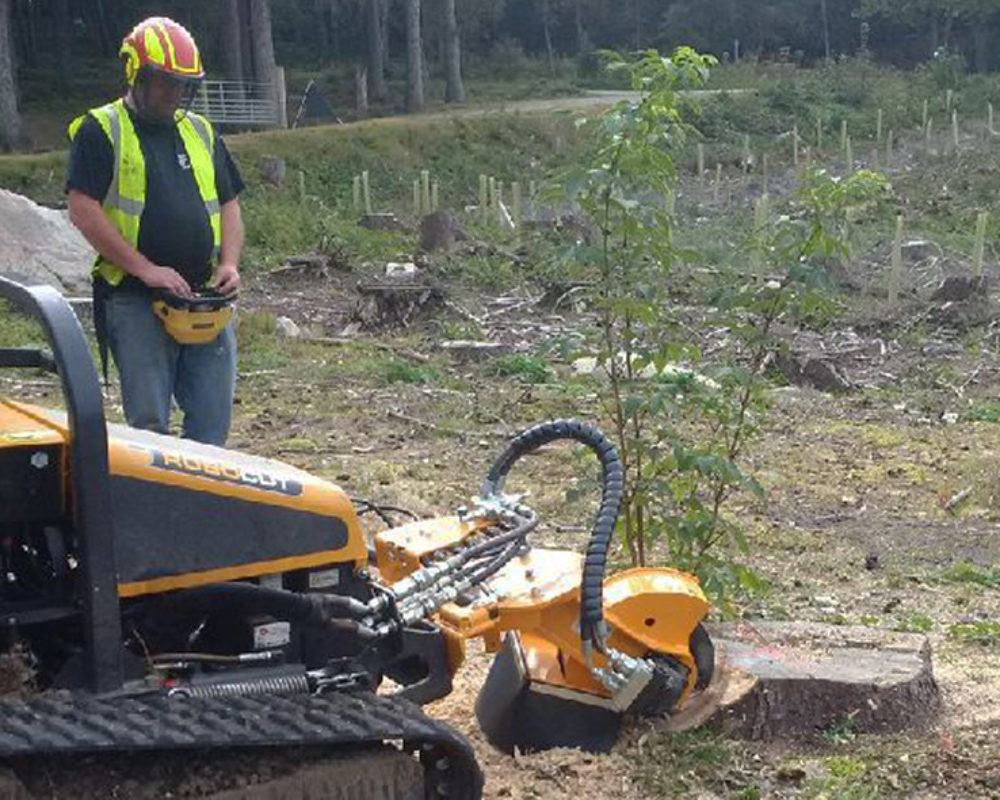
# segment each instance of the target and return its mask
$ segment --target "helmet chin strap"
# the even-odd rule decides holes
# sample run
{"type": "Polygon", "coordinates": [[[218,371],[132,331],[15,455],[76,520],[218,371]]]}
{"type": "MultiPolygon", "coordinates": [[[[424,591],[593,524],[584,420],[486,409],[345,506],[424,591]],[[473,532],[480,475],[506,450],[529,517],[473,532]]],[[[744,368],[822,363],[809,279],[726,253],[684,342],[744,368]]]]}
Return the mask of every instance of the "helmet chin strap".
{"type": "Polygon", "coordinates": [[[131,107],[142,122],[153,125],[167,126],[173,124],[175,120],[176,114],[174,113],[169,116],[157,114],[151,111],[145,97],[146,89],[142,82],[137,80],[135,85],[130,89],[127,98],[131,107]]]}
{"type": "Polygon", "coordinates": [[[166,126],[173,125],[187,115],[194,98],[194,92],[185,92],[181,102],[169,115],[157,113],[151,109],[146,96],[148,90],[147,85],[141,75],[130,89],[126,99],[131,108],[136,112],[140,120],[148,124],[166,126]]]}

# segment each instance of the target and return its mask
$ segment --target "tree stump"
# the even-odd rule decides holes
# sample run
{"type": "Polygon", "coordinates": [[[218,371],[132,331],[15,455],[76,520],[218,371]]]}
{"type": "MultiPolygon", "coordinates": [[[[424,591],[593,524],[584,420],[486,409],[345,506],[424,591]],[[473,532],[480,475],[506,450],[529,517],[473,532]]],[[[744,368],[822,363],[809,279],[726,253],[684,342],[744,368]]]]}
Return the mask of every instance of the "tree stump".
{"type": "Polygon", "coordinates": [[[425,216],[420,223],[420,247],[425,252],[450,251],[456,242],[469,241],[469,235],[455,214],[448,209],[441,209],[425,216]]]}
{"type": "Polygon", "coordinates": [[[718,676],[706,693],[719,692],[703,713],[693,710],[685,717],[683,712],[671,727],[677,731],[707,722],[717,724],[732,735],[755,740],[811,736],[845,726],[855,732],[896,732],[929,724],[941,708],[938,687],[933,675],[930,644],[925,636],[857,627],[785,622],[715,626],[711,632],[716,647],[718,676]]]}

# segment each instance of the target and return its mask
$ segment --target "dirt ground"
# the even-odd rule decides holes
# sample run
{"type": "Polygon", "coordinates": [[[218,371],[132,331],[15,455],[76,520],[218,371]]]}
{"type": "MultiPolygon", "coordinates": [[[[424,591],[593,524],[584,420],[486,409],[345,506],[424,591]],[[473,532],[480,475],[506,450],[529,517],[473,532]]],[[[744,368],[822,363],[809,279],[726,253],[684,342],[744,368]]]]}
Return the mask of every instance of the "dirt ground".
{"type": "MultiPolygon", "coordinates": [[[[976,409],[989,408],[999,384],[992,328],[962,329],[919,321],[935,318],[925,298],[887,320],[884,308],[868,298],[846,312],[845,321],[820,334],[789,333],[798,346],[822,350],[851,382],[851,391],[836,395],[801,386],[775,386],[770,414],[752,452],[768,501],[735,509],[751,534],[751,563],[770,587],[738,605],[744,619],[794,619],[927,632],[945,708],[935,728],[893,738],[819,732],[811,741],[753,744],[708,742],[715,756],[698,762],[699,738],[672,744],[652,727],[630,731],[608,757],[558,752],[512,758],[494,752],[477,731],[471,710],[490,657],[474,650],[451,696],[430,708],[472,738],[487,774],[487,798],[804,797],[1000,797],[1000,650],[994,637],[984,644],[958,634],[953,626],[992,622],[1000,609],[997,523],[998,425],[976,409]]],[[[309,351],[318,372],[339,372],[333,382],[319,375],[303,383],[279,372],[247,375],[240,388],[241,412],[234,439],[238,445],[328,474],[353,492],[427,513],[447,511],[466,500],[511,431],[551,416],[599,417],[598,388],[566,379],[531,387],[485,375],[479,365],[442,356],[434,344],[443,310],[412,329],[380,337],[379,344],[433,361],[439,371],[436,381],[383,383],[357,366],[374,352],[367,346],[322,345],[309,351]]],[[[539,540],[581,546],[590,506],[565,504],[564,494],[579,483],[579,464],[562,450],[520,465],[517,478],[546,516],[539,540]]],[[[332,281],[327,294],[295,289],[284,277],[259,283],[249,302],[289,315],[327,338],[349,325],[352,300],[349,283],[332,281]]],[[[587,321],[567,311],[543,314],[527,309],[500,316],[484,325],[486,337],[527,352],[587,321]]],[[[489,315],[490,298],[463,297],[461,305],[489,315]]],[[[555,363],[563,378],[568,365],[555,363]]]]}
{"type": "MultiPolygon", "coordinates": [[[[746,526],[751,548],[749,562],[767,583],[767,590],[738,602],[734,612],[744,619],[793,619],[927,632],[945,709],[932,729],[888,737],[865,736],[850,729],[817,732],[810,740],[764,744],[725,741],[709,731],[671,737],[649,722],[627,731],[611,755],[595,756],[566,750],[511,758],[490,748],[476,728],[472,708],[490,659],[475,645],[451,695],[428,709],[471,738],[487,776],[486,798],[749,798],[1000,797],[1000,633],[990,626],[1000,612],[1000,540],[997,536],[1000,428],[989,413],[1000,384],[993,331],[987,325],[968,329],[884,319],[884,308],[860,301],[853,318],[818,334],[789,333],[791,341],[824,351],[852,385],[849,391],[835,395],[805,386],[774,386],[770,413],[752,450],[753,467],[767,492],[767,503],[740,503],[732,510],[746,526]],[[982,622],[976,636],[960,633],[982,622]]],[[[447,307],[429,312],[408,329],[371,335],[351,329],[357,275],[339,272],[321,279],[293,272],[260,277],[244,292],[241,327],[243,353],[232,447],[285,460],[336,481],[354,496],[406,507],[424,515],[449,512],[473,496],[490,463],[513,433],[536,421],[561,415],[600,419],[599,383],[572,378],[569,365],[553,359],[554,379],[534,386],[489,374],[480,357],[458,358],[438,349],[444,326],[468,322],[447,307]],[[298,339],[281,339],[264,313],[291,317],[306,334],[298,339]]],[[[568,449],[556,448],[519,464],[511,486],[531,490],[531,502],[545,515],[536,543],[582,547],[594,500],[566,502],[566,491],[590,485],[581,464],[568,449]]],[[[544,312],[527,305],[496,314],[514,301],[455,292],[458,308],[477,309],[485,336],[526,354],[588,322],[571,308],[544,312]]],[[[54,395],[49,382],[3,378],[3,391],[43,402],[54,395]]],[[[928,315],[917,306],[897,314],[928,315]]]]}

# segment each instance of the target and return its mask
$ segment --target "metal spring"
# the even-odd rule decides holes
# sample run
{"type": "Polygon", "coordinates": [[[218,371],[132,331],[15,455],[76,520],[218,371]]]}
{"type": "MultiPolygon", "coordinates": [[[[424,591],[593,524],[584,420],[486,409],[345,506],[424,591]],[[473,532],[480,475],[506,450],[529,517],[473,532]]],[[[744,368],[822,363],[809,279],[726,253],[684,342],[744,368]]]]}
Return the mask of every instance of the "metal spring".
{"type": "Polygon", "coordinates": [[[306,694],[310,691],[307,676],[303,674],[295,674],[226,683],[187,685],[170,690],[170,696],[202,698],[216,698],[242,696],[306,694]]]}

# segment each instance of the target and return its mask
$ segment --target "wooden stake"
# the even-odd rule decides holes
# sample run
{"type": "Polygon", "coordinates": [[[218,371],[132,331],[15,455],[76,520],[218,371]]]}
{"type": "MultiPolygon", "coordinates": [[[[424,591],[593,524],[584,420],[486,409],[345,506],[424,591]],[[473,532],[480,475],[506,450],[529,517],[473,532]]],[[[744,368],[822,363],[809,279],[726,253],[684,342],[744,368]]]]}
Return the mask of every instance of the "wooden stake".
{"type": "Polygon", "coordinates": [[[960,145],[959,125],[958,114],[958,110],[954,109],[952,113],[952,128],[954,148],[957,154],[960,145]]]}
{"type": "Polygon", "coordinates": [[[877,112],[876,129],[876,146],[881,143],[882,139],[883,121],[883,111],[880,107],[877,112]]]}
{"type": "Polygon", "coordinates": [[[973,276],[979,279],[983,273],[983,266],[985,250],[985,240],[988,217],[988,212],[983,211],[978,214],[977,221],[974,251],[973,276]]]}
{"type": "Polygon", "coordinates": [[[848,123],[846,119],[843,119],[841,126],[841,147],[842,153],[845,149],[848,138],[848,123]]]}
{"type": "Polygon", "coordinates": [[[890,129],[886,142],[885,170],[887,170],[891,168],[893,156],[893,151],[894,131],[890,129]]]}
{"type": "Polygon", "coordinates": [[[301,204],[305,204],[306,200],[306,195],[305,174],[303,170],[299,170],[298,175],[298,180],[299,196],[301,204]]]}
{"type": "Polygon", "coordinates": [[[766,194],[756,200],[754,212],[754,229],[755,245],[753,249],[754,272],[757,277],[763,279],[764,271],[764,258],[765,252],[764,233],[768,217],[768,200],[766,194]]]}
{"type": "Polygon", "coordinates": [[[479,208],[481,220],[484,224],[487,220],[488,210],[488,183],[486,174],[480,174],[479,179],[479,208]]]}
{"type": "Polygon", "coordinates": [[[489,215],[492,219],[496,219],[495,212],[497,204],[496,199],[496,181],[495,177],[491,176],[489,178],[489,197],[487,207],[489,210],[489,215]]]}
{"type": "Polygon", "coordinates": [[[816,122],[817,138],[817,151],[822,150],[823,140],[823,131],[822,116],[817,116],[816,122]]]}
{"type": "Polygon", "coordinates": [[[439,182],[436,180],[432,182],[431,189],[431,206],[430,210],[432,214],[439,209],[439,182]]]}
{"type": "Polygon", "coordinates": [[[520,183],[515,181],[511,185],[512,197],[512,218],[515,230],[520,231],[522,224],[522,202],[521,187],[520,183]]]}
{"type": "Polygon", "coordinates": [[[419,220],[422,216],[421,187],[419,178],[413,180],[412,193],[413,212],[415,217],[419,220]]]}
{"type": "Polygon", "coordinates": [[[793,166],[798,169],[799,163],[799,136],[797,123],[793,128],[792,136],[793,146],[793,166]]]}
{"type": "Polygon", "coordinates": [[[352,206],[353,212],[356,216],[360,212],[361,202],[361,180],[359,175],[354,175],[352,182],[352,206]]]}
{"type": "Polygon", "coordinates": [[[925,131],[925,148],[927,155],[931,155],[931,150],[933,126],[933,118],[927,120],[925,131]]]}
{"type": "Polygon", "coordinates": [[[847,136],[845,142],[845,159],[847,167],[847,174],[852,174],[854,171],[854,163],[852,141],[850,136],[847,136]]]}
{"type": "Polygon", "coordinates": [[[751,166],[752,154],[750,148],[750,134],[744,134],[744,174],[745,176],[749,175],[751,166]]]}
{"type": "Polygon", "coordinates": [[[428,170],[422,170],[420,175],[421,181],[421,204],[422,214],[429,214],[431,209],[430,184],[430,174],[428,170]]]}
{"type": "Polygon", "coordinates": [[[902,268],[902,244],[904,225],[904,219],[902,214],[898,214],[895,235],[893,246],[892,259],[889,280],[888,293],[888,297],[890,305],[895,306],[898,301],[902,268]]]}
{"type": "Polygon", "coordinates": [[[716,175],[713,193],[713,201],[716,206],[719,206],[721,197],[722,167],[721,163],[717,163],[716,168],[716,175]]]}
{"type": "Polygon", "coordinates": [[[370,217],[373,213],[370,186],[369,171],[365,169],[362,173],[362,185],[365,214],[370,217]]]}
{"type": "Polygon", "coordinates": [[[502,227],[504,223],[504,208],[503,204],[504,192],[504,182],[500,180],[496,182],[495,206],[498,222],[502,227]]]}
{"type": "Polygon", "coordinates": [[[950,111],[952,107],[953,95],[953,89],[946,89],[946,110],[950,111]]]}
{"type": "Polygon", "coordinates": [[[922,130],[926,130],[929,119],[929,108],[928,101],[926,98],[923,102],[922,113],[922,121],[921,126],[922,130]]]}

